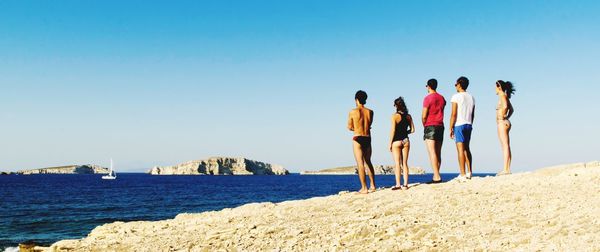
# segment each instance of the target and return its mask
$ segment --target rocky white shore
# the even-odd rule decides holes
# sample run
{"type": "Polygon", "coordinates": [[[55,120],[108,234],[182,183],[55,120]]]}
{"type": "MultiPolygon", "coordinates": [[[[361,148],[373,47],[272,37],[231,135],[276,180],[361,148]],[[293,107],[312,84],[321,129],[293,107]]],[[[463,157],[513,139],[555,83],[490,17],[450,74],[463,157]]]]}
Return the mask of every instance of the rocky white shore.
{"type": "Polygon", "coordinates": [[[173,219],[160,221],[117,222],[96,227],[85,239],[60,241],[47,248],[36,248],[47,251],[481,251],[599,251],[600,223],[600,196],[600,162],[593,162],[554,167],[525,173],[496,177],[475,178],[463,183],[456,181],[433,185],[414,185],[408,190],[393,191],[386,189],[365,195],[343,192],[338,195],[278,203],[254,203],[231,209],[194,214],[185,212],[173,219]]]}
{"type": "Polygon", "coordinates": [[[286,175],[290,173],[287,170],[281,166],[242,158],[218,157],[212,157],[208,159],[189,161],[184,163],[172,166],[156,166],[149,171],[149,174],[156,175],[286,175]]]}
{"type": "MultiPolygon", "coordinates": [[[[304,171],[299,174],[303,175],[350,175],[358,173],[358,166],[348,166],[346,167],[340,167],[320,170],[318,171],[304,171]]],[[[386,165],[374,165],[375,175],[389,175],[394,174],[394,166],[386,165]]],[[[420,175],[425,174],[425,170],[420,167],[409,167],[409,175],[420,175]]]]}
{"type": "Polygon", "coordinates": [[[41,174],[107,174],[110,169],[102,167],[98,165],[87,164],[85,165],[72,165],[56,167],[52,167],[36,169],[23,170],[12,173],[14,174],[24,175],[41,174]]]}

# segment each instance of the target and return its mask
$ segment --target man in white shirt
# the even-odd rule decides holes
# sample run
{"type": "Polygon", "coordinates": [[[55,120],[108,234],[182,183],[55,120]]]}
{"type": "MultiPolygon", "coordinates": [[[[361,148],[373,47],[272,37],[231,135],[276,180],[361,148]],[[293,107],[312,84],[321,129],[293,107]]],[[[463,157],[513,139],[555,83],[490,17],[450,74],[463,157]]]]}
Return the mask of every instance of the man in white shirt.
{"type": "Polygon", "coordinates": [[[475,99],[466,91],[469,85],[469,80],[465,77],[460,76],[455,85],[457,93],[451,97],[452,109],[452,113],[450,119],[450,137],[456,141],[460,173],[459,180],[470,179],[472,175],[472,157],[470,149],[470,144],[473,120],[475,115],[475,99]],[[469,170],[465,173],[465,164],[469,170]]]}

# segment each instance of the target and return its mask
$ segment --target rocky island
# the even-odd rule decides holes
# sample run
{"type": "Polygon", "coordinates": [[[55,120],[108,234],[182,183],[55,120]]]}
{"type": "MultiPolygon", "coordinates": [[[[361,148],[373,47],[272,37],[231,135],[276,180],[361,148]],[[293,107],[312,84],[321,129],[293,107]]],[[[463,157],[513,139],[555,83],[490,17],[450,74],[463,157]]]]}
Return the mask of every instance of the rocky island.
{"type": "Polygon", "coordinates": [[[149,171],[149,174],[156,175],[286,175],[290,173],[286,169],[279,165],[272,164],[251,160],[244,158],[218,157],[212,157],[204,160],[195,160],[172,166],[156,166],[149,171]]]}
{"type": "MultiPolygon", "coordinates": [[[[301,172],[301,175],[348,175],[357,174],[358,170],[357,166],[347,166],[345,167],[340,167],[320,170],[318,171],[305,171],[301,172]]],[[[374,166],[375,175],[387,175],[394,174],[394,166],[386,165],[378,165],[374,166]]],[[[420,167],[409,167],[409,175],[418,175],[425,174],[425,170],[420,167]]]]}
{"type": "Polygon", "coordinates": [[[42,174],[107,174],[110,169],[102,167],[98,165],[87,164],[85,165],[72,165],[56,167],[52,167],[36,169],[22,170],[13,173],[15,174],[23,175],[42,174]]]}

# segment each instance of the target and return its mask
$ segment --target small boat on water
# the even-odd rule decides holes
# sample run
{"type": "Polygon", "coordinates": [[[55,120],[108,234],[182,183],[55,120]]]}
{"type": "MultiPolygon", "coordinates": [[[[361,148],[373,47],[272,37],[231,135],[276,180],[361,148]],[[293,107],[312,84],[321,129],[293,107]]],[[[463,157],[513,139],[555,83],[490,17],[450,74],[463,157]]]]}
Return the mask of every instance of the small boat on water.
{"type": "Polygon", "coordinates": [[[103,178],[101,179],[112,180],[116,179],[116,173],[113,169],[113,161],[111,157],[110,164],[110,169],[108,174],[101,177],[103,178]]]}

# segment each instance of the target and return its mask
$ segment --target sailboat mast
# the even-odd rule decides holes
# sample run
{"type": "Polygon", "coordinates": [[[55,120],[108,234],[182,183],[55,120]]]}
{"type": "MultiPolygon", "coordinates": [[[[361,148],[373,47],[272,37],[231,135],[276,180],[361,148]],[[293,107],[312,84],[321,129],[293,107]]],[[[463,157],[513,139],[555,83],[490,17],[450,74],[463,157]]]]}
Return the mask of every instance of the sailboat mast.
{"type": "Polygon", "coordinates": [[[102,176],[102,179],[116,179],[116,174],[113,169],[113,160],[114,159],[110,158],[110,163],[109,174],[108,174],[104,176],[102,176]]]}

